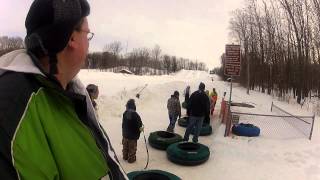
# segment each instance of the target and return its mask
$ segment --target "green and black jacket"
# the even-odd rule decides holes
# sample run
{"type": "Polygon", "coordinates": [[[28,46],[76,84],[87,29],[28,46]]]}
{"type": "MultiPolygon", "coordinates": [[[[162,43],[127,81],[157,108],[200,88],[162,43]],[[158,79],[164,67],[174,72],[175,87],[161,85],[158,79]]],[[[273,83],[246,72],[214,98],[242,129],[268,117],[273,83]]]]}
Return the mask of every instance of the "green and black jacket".
{"type": "Polygon", "coordinates": [[[108,138],[105,132],[97,121],[94,111],[84,87],[79,80],[72,81],[68,86],[67,90],[63,90],[59,84],[49,79],[45,76],[34,66],[30,57],[24,50],[18,50],[5,55],[0,58],[0,179],[6,180],[15,179],[29,179],[33,180],[52,179],[57,180],[61,179],[74,180],[113,179],[117,180],[128,179],[120,165],[108,138]]]}

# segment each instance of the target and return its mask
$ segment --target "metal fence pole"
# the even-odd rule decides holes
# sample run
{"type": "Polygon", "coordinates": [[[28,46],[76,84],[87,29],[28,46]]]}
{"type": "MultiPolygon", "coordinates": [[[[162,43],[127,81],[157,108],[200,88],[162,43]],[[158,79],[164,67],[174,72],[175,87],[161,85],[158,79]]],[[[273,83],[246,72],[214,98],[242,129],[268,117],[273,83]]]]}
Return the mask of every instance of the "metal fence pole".
{"type": "Polygon", "coordinates": [[[230,104],[227,104],[226,107],[225,112],[226,112],[224,116],[225,119],[226,117],[225,126],[226,126],[225,129],[224,137],[228,136],[229,134],[230,124],[230,120],[229,116],[231,112],[230,111],[230,104]]]}
{"type": "Polygon", "coordinates": [[[229,106],[231,106],[231,102],[232,92],[232,83],[233,77],[231,75],[231,79],[230,83],[231,81],[230,86],[230,91],[229,102],[229,106]]]}
{"type": "MultiPolygon", "coordinates": [[[[226,104],[226,106],[223,117],[224,119],[222,120],[226,120],[225,119],[228,114],[227,110],[228,112],[228,104],[226,104]]],[[[228,136],[227,135],[228,121],[227,119],[225,122],[225,130],[224,137],[228,136]]]]}
{"type": "Polygon", "coordinates": [[[227,118],[225,132],[224,137],[228,136],[230,132],[231,122],[231,117],[230,119],[231,111],[231,105],[232,89],[232,78],[233,78],[231,75],[230,82],[230,89],[229,102],[227,108],[228,109],[227,118]]]}
{"type": "Polygon", "coordinates": [[[314,124],[315,118],[315,114],[314,112],[312,123],[311,129],[310,133],[309,140],[311,140],[313,131],[314,124]]]}

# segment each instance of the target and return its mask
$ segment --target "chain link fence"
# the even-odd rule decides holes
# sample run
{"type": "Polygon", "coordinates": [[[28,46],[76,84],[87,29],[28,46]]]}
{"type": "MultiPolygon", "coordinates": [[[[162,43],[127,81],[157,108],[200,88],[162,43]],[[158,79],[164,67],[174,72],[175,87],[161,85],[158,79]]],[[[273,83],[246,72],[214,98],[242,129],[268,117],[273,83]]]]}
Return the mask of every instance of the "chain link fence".
{"type": "Polygon", "coordinates": [[[315,115],[311,116],[300,116],[294,115],[288,112],[272,103],[271,108],[272,114],[258,114],[250,113],[236,112],[230,108],[229,104],[226,102],[225,108],[223,113],[223,118],[224,118],[223,122],[225,122],[226,126],[225,136],[229,136],[231,127],[235,123],[248,123],[253,124],[259,127],[261,131],[260,136],[267,138],[286,139],[303,138],[307,138],[311,140],[313,128],[314,123],[315,115]],[[237,119],[239,122],[232,121],[232,119],[237,119]]]}

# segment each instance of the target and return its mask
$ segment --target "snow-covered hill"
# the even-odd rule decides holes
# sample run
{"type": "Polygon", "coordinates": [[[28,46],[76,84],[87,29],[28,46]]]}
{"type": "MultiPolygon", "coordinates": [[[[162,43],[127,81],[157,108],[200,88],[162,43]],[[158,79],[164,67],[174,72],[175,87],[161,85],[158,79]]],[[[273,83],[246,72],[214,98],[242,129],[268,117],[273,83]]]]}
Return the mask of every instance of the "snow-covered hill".
{"type": "MultiPolygon", "coordinates": [[[[175,89],[180,92],[180,101],[183,102],[183,91],[187,85],[191,85],[191,91],[197,90],[200,82],[206,83],[206,89],[210,90],[214,87],[219,95],[215,113],[211,121],[214,127],[214,134],[210,136],[200,137],[199,142],[204,144],[210,147],[211,155],[209,160],[205,163],[201,165],[193,167],[187,167],[174,164],[167,160],[165,151],[157,150],[149,146],[150,160],[149,165],[149,169],[158,169],[168,171],[177,175],[185,180],[199,179],[200,180],[241,180],[245,179],[256,180],[281,180],[285,179],[296,180],[313,180],[320,179],[320,130],[317,116],[315,123],[312,142],[305,138],[299,138],[286,140],[274,138],[261,137],[257,138],[223,137],[225,126],[219,123],[218,113],[220,109],[220,103],[223,92],[229,93],[229,83],[220,81],[218,77],[209,74],[205,72],[183,70],[175,74],[159,76],[140,76],[83,70],[78,75],[85,85],[92,83],[99,85],[100,95],[98,102],[98,111],[101,122],[109,135],[123,167],[128,172],[136,170],[142,170],[146,162],[147,157],[143,137],[141,136],[138,142],[137,163],[129,164],[122,160],[121,129],[122,114],[125,109],[125,103],[130,98],[135,98],[137,105],[137,111],[140,115],[145,125],[145,134],[147,139],[150,132],[161,130],[165,130],[169,123],[166,106],[167,100],[175,89]],[[149,85],[142,91],[140,98],[138,99],[134,96],[147,84],[149,85]]],[[[278,102],[270,96],[256,92],[252,92],[248,96],[245,89],[235,84],[233,91],[233,100],[239,102],[245,102],[256,105],[254,109],[239,108],[237,111],[256,113],[270,113],[270,107],[272,100],[294,114],[306,115],[311,113],[303,110],[297,105],[290,105],[282,102],[278,102]]],[[[177,125],[175,131],[183,136],[186,130],[177,125]]]]}

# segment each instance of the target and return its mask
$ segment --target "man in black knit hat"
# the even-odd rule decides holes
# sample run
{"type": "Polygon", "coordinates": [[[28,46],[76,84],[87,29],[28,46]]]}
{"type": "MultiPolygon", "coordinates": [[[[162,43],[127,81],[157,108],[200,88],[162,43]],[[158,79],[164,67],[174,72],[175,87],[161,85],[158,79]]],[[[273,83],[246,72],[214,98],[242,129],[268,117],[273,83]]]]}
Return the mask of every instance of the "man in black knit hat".
{"type": "Polygon", "coordinates": [[[198,137],[200,133],[205,116],[210,113],[210,102],[208,97],[204,91],[205,91],[205,84],[201,82],[199,85],[199,90],[191,94],[188,105],[187,106],[187,114],[189,117],[189,121],[184,137],[184,141],[188,141],[192,130],[194,130],[194,135],[192,141],[196,143],[198,142],[198,137]]]}
{"type": "Polygon", "coordinates": [[[106,133],[100,125],[85,88],[76,76],[85,62],[88,51],[89,43],[93,36],[88,25],[87,17],[90,11],[89,3],[85,0],[35,0],[30,7],[25,23],[27,34],[25,41],[26,49],[17,50],[0,57],[0,179],[128,179],[117,158],[106,133]]]}

